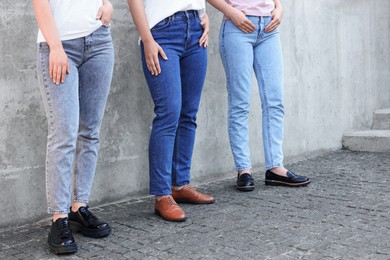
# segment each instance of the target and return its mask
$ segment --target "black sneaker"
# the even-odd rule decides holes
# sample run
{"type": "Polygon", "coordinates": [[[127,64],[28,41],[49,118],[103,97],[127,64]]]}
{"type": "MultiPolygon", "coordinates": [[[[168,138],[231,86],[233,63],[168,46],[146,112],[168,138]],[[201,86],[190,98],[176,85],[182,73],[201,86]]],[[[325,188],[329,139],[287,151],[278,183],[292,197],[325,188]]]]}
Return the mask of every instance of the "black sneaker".
{"type": "Polygon", "coordinates": [[[106,223],[100,220],[89,210],[87,205],[86,207],[80,207],[78,211],[74,212],[70,209],[69,217],[69,221],[71,225],[72,231],[79,232],[85,236],[95,238],[99,238],[104,237],[110,234],[111,230],[110,226],[106,223]]]}
{"type": "Polygon", "coordinates": [[[77,250],[77,245],[73,237],[70,226],[69,220],[65,217],[66,218],[60,218],[53,222],[50,229],[48,237],[48,244],[50,249],[56,254],[62,254],[75,253],[77,250]]]}

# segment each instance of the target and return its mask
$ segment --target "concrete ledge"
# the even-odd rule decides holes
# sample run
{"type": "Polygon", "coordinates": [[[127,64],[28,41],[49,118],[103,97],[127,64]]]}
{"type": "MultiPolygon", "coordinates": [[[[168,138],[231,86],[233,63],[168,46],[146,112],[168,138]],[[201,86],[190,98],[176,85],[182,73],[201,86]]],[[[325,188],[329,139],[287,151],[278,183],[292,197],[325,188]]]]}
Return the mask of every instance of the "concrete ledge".
{"type": "Polygon", "coordinates": [[[342,141],[343,149],[354,151],[380,152],[390,152],[390,130],[369,130],[365,131],[346,132],[343,137],[342,141]]]}
{"type": "Polygon", "coordinates": [[[373,129],[384,130],[390,130],[390,108],[386,108],[388,109],[382,109],[375,111],[373,118],[373,129]]]}

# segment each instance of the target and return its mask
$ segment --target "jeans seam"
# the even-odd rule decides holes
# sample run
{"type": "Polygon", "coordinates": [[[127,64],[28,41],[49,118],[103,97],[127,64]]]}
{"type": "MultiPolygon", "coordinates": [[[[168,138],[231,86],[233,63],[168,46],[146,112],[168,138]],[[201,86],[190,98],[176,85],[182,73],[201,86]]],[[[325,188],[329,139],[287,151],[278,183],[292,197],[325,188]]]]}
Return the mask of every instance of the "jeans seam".
{"type": "Polygon", "coordinates": [[[258,61],[256,58],[256,66],[259,67],[259,71],[261,80],[262,81],[261,83],[264,88],[264,100],[265,104],[262,108],[266,110],[267,130],[267,146],[271,162],[272,162],[271,164],[273,164],[273,153],[272,154],[270,135],[270,119],[269,110],[268,95],[266,86],[264,80],[264,74],[261,67],[258,65],[258,61]]]}
{"type": "MultiPolygon", "coordinates": [[[[231,86],[230,82],[231,82],[229,70],[229,64],[226,57],[223,53],[227,52],[224,45],[224,41],[223,41],[225,33],[226,21],[224,21],[222,26],[221,35],[221,48],[222,52],[221,51],[221,58],[225,67],[226,77],[227,82],[226,87],[227,85],[228,99],[228,127],[229,141],[232,153],[234,160],[236,170],[239,171],[245,169],[251,168],[251,163],[247,166],[242,166],[238,165],[238,163],[236,159],[237,156],[233,148],[232,138],[231,135],[232,128],[229,118],[230,120],[231,114],[231,105],[232,101],[231,86]]],[[[249,157],[249,161],[250,163],[250,159],[249,157]]]]}
{"type": "MultiPolygon", "coordinates": [[[[49,135],[51,131],[52,132],[53,132],[52,125],[53,127],[53,122],[51,121],[52,115],[51,102],[50,97],[50,93],[48,90],[49,87],[47,83],[47,69],[45,65],[45,61],[44,60],[41,51],[40,54],[40,59],[42,71],[42,79],[44,86],[44,90],[41,92],[45,93],[46,97],[48,113],[48,121],[49,135]]],[[[48,204],[48,210],[49,214],[52,211],[50,202],[49,198],[53,196],[50,194],[52,194],[48,180],[49,173],[48,169],[49,163],[48,158],[46,158],[46,165],[45,169],[46,181],[46,187],[49,187],[46,189],[46,193],[48,204]]],[[[49,140],[52,141],[49,138],[46,151],[46,155],[48,153],[50,148],[50,144],[49,140]]],[[[42,43],[39,46],[41,47],[42,43]]]]}
{"type": "MultiPolygon", "coordinates": [[[[151,185],[150,189],[150,193],[153,195],[155,195],[155,193],[158,193],[158,188],[155,187],[159,186],[156,184],[156,177],[157,175],[155,171],[156,169],[156,158],[155,149],[151,149],[152,151],[151,158],[152,158],[151,162],[152,166],[150,170],[151,175],[154,177],[150,176],[151,185]]],[[[160,89],[158,85],[157,80],[153,80],[153,82],[155,86],[155,92],[157,96],[160,96],[160,89]]],[[[154,146],[156,145],[154,137],[151,141],[151,145],[154,146]]],[[[156,117],[158,116],[157,114],[156,117]]],[[[157,124],[158,120],[156,123],[157,124]]],[[[150,152],[150,149],[149,150],[150,152]]]]}
{"type": "Polygon", "coordinates": [[[180,127],[179,129],[180,121],[180,116],[179,119],[178,125],[176,131],[176,136],[175,140],[174,145],[173,161],[174,166],[172,169],[172,179],[171,180],[172,184],[176,186],[178,182],[177,181],[177,175],[176,177],[178,170],[177,172],[177,168],[178,164],[177,161],[176,161],[178,157],[179,149],[176,149],[176,146],[180,146],[180,127]],[[175,172],[173,172],[174,171],[175,169],[175,172]]]}
{"type": "MultiPolygon", "coordinates": [[[[221,33],[220,48],[221,50],[220,55],[222,60],[225,67],[226,81],[226,85],[228,96],[228,128],[229,142],[233,156],[235,159],[235,154],[233,149],[232,148],[232,142],[230,136],[231,130],[231,126],[229,118],[230,118],[231,112],[230,103],[231,105],[231,88],[229,82],[230,84],[230,77],[228,72],[229,70],[229,66],[225,55],[226,51],[224,43],[224,37],[225,33],[226,21],[224,21],[222,27],[221,33]]],[[[237,169],[237,164],[236,167],[237,169]]]]}

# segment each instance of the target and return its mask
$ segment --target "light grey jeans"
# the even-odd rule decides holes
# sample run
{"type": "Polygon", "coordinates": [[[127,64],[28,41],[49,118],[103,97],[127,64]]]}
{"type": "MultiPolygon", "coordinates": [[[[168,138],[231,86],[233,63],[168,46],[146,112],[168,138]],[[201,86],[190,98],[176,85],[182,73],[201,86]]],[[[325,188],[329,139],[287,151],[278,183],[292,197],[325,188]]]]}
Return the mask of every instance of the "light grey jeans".
{"type": "Polygon", "coordinates": [[[46,156],[46,191],[49,214],[65,214],[69,213],[71,198],[72,176],[73,178],[73,201],[88,203],[95,172],[99,143],[99,131],[102,121],[113,73],[114,54],[112,40],[109,27],[102,26],[91,34],[85,37],[64,41],[62,43],[70,64],[70,71],[63,84],[55,85],[49,77],[49,46],[45,43],[38,43],[37,62],[38,80],[45,107],[48,123],[47,151],[46,156]]]}

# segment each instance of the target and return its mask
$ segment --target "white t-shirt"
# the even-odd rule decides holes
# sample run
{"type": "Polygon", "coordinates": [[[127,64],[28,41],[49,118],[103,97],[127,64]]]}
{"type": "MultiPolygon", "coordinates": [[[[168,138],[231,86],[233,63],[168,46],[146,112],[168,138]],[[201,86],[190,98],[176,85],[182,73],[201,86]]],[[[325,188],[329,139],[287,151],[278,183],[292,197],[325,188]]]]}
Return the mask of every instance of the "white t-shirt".
{"type": "MultiPolygon", "coordinates": [[[[54,17],[56,26],[59,34],[61,41],[74,39],[87,36],[93,32],[97,29],[102,26],[102,22],[96,19],[96,16],[100,7],[102,6],[102,0],[49,0],[52,13],[54,17]]],[[[46,41],[41,31],[39,29],[37,43],[46,41]]]]}
{"type": "Polygon", "coordinates": [[[145,13],[147,17],[149,28],[151,28],[159,22],[164,19],[170,16],[179,11],[196,10],[199,12],[199,17],[203,17],[205,10],[205,0],[144,0],[145,13]]]}

